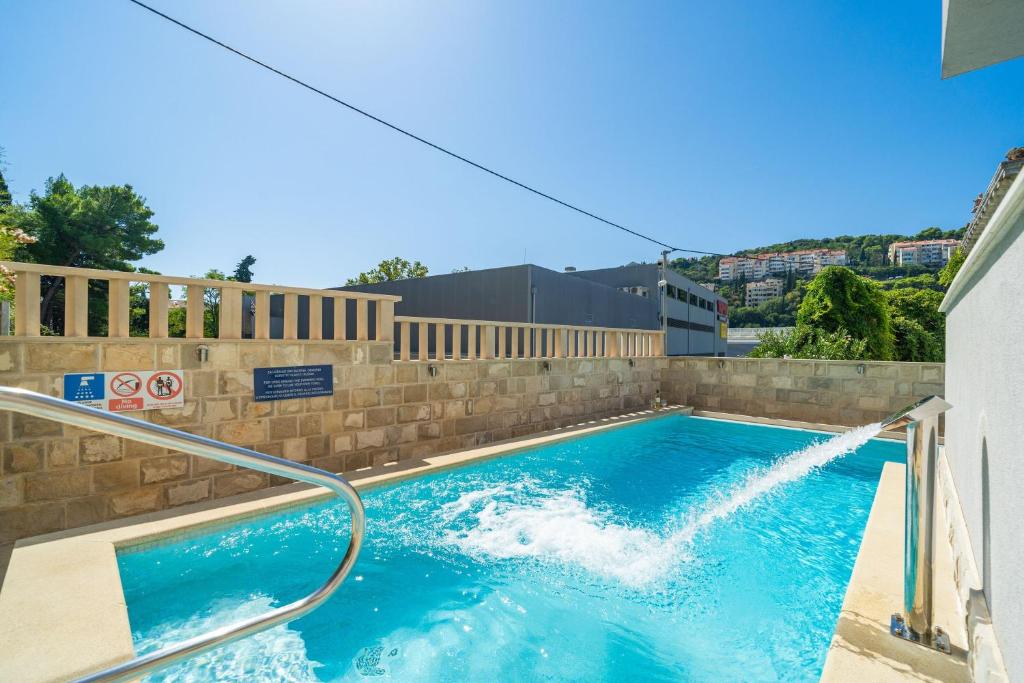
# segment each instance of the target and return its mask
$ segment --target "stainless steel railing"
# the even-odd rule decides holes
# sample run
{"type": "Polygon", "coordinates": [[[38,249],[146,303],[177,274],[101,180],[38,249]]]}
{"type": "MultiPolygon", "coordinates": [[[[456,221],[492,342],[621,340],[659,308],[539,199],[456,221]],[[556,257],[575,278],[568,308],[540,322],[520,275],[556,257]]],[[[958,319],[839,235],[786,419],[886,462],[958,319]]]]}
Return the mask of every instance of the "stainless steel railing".
{"type": "Polygon", "coordinates": [[[179,661],[272,627],[301,617],[325,602],[347,576],[356,560],[364,537],[365,513],[360,497],[351,484],[341,477],[315,468],[122,415],[103,411],[23,389],[0,386],[0,408],[142,442],[265,472],[324,487],[339,495],[349,506],[352,518],[351,537],[342,561],[323,585],[305,597],[257,616],[242,620],[81,678],[79,682],[120,681],[131,680],[179,661]]]}

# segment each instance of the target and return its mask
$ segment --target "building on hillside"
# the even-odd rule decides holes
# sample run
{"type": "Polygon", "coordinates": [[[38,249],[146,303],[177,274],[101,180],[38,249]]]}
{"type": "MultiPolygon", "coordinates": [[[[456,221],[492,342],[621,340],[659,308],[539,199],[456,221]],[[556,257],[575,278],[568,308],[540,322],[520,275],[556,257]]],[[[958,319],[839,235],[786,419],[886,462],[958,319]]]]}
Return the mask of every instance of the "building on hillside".
{"type": "MultiPolygon", "coordinates": [[[[396,304],[395,314],[407,316],[646,329],[662,329],[662,307],[667,307],[666,355],[725,355],[727,344],[727,309],[725,301],[681,275],[670,271],[663,279],[658,264],[639,264],[602,270],[557,272],[531,264],[337,288],[348,290],[401,295],[403,300],[396,304]]],[[[299,334],[301,339],[308,315],[304,312],[309,305],[299,301],[299,334]]]]}
{"type": "Polygon", "coordinates": [[[889,262],[894,265],[902,266],[913,265],[920,265],[934,267],[941,267],[947,263],[953,250],[958,247],[959,241],[952,239],[895,242],[889,245],[888,254],[889,262]]]}
{"type": "Polygon", "coordinates": [[[779,253],[761,253],[750,256],[724,257],[719,261],[719,279],[726,282],[740,279],[759,280],[771,275],[777,275],[792,272],[802,275],[811,275],[830,265],[847,265],[847,253],[843,250],[832,250],[823,248],[779,253]]]}
{"type": "Polygon", "coordinates": [[[784,284],[783,280],[776,278],[769,278],[759,281],[745,284],[745,305],[749,307],[757,306],[769,300],[782,297],[784,292],[784,284]]]}

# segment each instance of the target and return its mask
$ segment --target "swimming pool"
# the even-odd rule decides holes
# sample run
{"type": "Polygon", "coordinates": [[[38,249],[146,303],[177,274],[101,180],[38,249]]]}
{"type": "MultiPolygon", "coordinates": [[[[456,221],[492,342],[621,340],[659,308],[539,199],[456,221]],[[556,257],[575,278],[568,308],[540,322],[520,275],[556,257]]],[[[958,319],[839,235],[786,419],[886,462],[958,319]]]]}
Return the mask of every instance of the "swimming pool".
{"type": "MultiPolygon", "coordinates": [[[[366,543],[351,576],[324,606],[301,619],[213,651],[154,676],[154,680],[322,681],[345,680],[487,681],[653,680],[816,680],[819,676],[884,461],[903,459],[903,443],[871,439],[852,454],[758,496],[734,496],[774,476],[779,458],[829,438],[821,433],[673,415],[363,492],[368,517],[366,543]]],[[[160,545],[119,551],[118,561],[136,648],[140,654],[295,599],[318,586],[339,560],[347,542],[348,513],[343,504],[331,502],[291,509],[160,545]]]]}

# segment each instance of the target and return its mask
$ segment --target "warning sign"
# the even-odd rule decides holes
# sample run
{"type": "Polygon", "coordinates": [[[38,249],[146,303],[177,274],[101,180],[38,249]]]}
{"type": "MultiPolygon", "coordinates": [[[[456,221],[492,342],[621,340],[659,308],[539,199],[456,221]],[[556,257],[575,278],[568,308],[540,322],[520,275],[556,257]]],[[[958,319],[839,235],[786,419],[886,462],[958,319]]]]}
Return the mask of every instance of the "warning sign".
{"type": "Polygon", "coordinates": [[[64,399],[113,412],[184,407],[184,383],[182,370],[139,371],[64,374],[64,399]]]}
{"type": "Polygon", "coordinates": [[[110,381],[110,388],[113,394],[120,397],[130,397],[136,395],[142,388],[141,378],[135,373],[127,372],[114,374],[110,381]]]}

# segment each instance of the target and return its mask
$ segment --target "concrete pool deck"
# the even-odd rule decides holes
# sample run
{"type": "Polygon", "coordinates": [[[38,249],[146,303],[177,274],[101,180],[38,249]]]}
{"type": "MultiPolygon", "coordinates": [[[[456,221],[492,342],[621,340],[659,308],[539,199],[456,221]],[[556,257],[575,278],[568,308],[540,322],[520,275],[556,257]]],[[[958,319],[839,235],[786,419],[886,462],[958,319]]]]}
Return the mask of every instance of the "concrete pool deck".
{"type": "MultiPolygon", "coordinates": [[[[235,523],[239,520],[332,497],[323,489],[301,484],[290,484],[239,496],[82,528],[24,539],[15,543],[0,592],[0,680],[27,683],[70,680],[127,660],[135,656],[126,604],[116,559],[117,549],[168,541],[199,530],[235,523]]],[[[503,456],[671,415],[691,414],[690,408],[675,406],[658,411],[648,410],[595,420],[537,435],[508,440],[473,449],[346,473],[346,477],[360,491],[477,461],[503,456]]]]}

